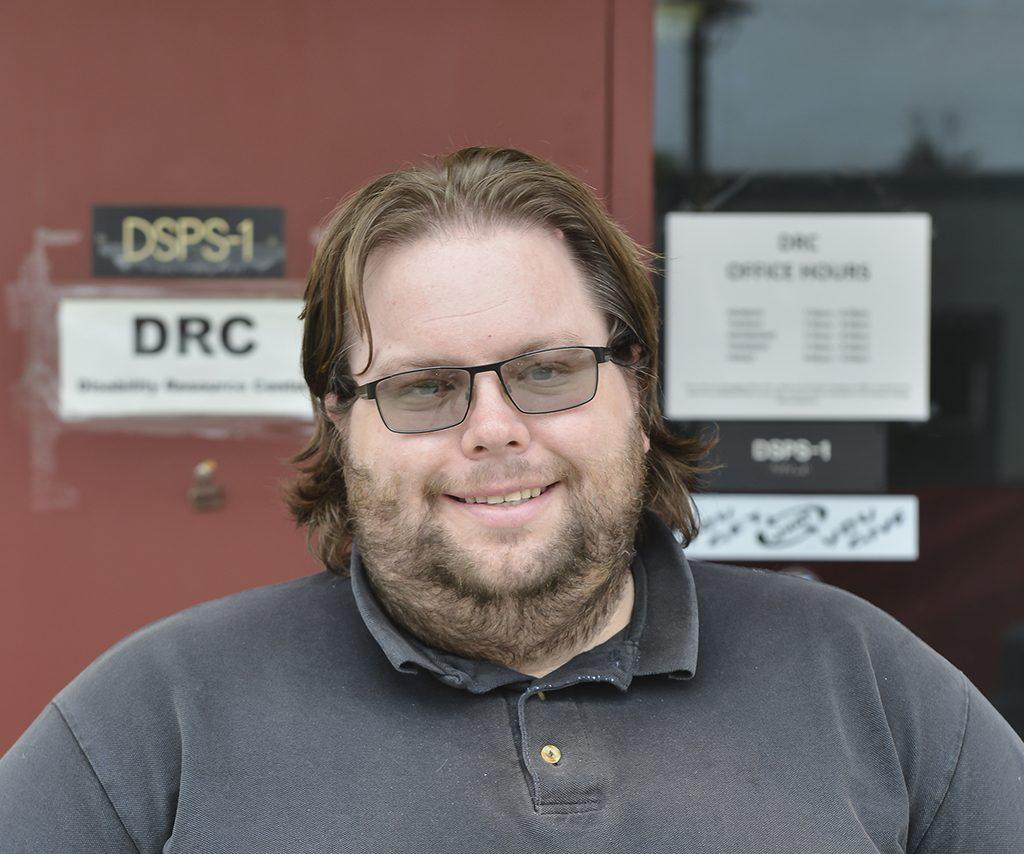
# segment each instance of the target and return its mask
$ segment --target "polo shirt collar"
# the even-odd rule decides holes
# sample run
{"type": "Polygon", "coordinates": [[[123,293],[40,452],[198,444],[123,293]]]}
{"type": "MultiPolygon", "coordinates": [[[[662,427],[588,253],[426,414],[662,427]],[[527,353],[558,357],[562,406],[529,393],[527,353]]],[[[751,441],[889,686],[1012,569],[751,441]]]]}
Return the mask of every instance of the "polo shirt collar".
{"type": "Polygon", "coordinates": [[[397,627],[384,611],[370,585],[359,551],[357,542],[352,544],[350,566],[350,575],[354,598],[360,614],[367,628],[395,669],[405,673],[416,673],[419,667],[439,675],[444,673],[426,653],[422,644],[397,627]]]}
{"type": "Polygon", "coordinates": [[[625,691],[634,676],[666,675],[677,679],[690,679],[696,670],[699,625],[695,588],[691,570],[671,530],[655,515],[646,511],[638,529],[634,562],[634,607],[629,627],[597,647],[580,654],[555,671],[538,680],[492,662],[472,660],[429,647],[395,624],[382,608],[369,583],[357,545],[353,545],[350,572],[354,598],[363,621],[393,667],[403,673],[426,671],[445,683],[477,694],[514,683],[530,683],[535,690],[549,690],[582,681],[606,681],[625,691]]]}
{"type": "Polygon", "coordinates": [[[645,615],[639,640],[640,648],[634,675],[641,676],[663,674],[680,679],[689,679],[695,675],[698,655],[699,624],[696,591],[692,573],[681,547],[670,528],[655,514],[646,511],[638,532],[635,568],[640,564],[646,571],[646,585],[636,585],[646,600],[641,607],[634,606],[634,621],[640,612],[645,615]]]}

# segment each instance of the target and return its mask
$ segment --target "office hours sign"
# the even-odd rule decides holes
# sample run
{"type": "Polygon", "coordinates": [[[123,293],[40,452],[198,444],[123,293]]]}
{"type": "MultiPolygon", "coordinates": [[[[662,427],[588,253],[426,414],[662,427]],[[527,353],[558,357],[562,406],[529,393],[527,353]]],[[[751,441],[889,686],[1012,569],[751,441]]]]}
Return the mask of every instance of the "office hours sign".
{"type": "Polygon", "coordinates": [[[672,213],[666,223],[665,354],[665,414],[672,419],[825,420],[927,420],[929,404],[930,218],[925,214],[742,214],[672,213]]]}
{"type": "Polygon", "coordinates": [[[310,419],[313,413],[300,366],[302,300],[279,298],[125,298],[65,297],[58,306],[60,416],[65,420],[182,415],[219,416],[262,416],[310,419]]]}

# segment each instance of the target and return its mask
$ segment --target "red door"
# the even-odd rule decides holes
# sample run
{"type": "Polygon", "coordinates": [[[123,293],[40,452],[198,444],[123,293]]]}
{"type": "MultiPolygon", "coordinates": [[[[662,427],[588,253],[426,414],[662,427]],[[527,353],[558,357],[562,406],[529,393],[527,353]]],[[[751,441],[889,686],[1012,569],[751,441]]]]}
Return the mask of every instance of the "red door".
{"type": "MultiPolygon", "coordinates": [[[[93,204],[273,205],[286,211],[287,278],[301,281],[311,257],[310,232],[341,197],[372,176],[413,160],[469,144],[515,145],[558,161],[592,183],[632,234],[645,243],[651,234],[651,3],[577,0],[389,2],[188,2],[169,5],[42,0],[6,8],[0,36],[0,103],[5,111],[0,156],[0,282],[14,282],[38,228],[79,230],[82,241],[50,252],[52,282],[103,284],[90,276],[89,217],[93,204]]],[[[0,704],[0,752],[4,752],[52,696],[104,648],[147,622],[207,599],[318,570],[277,496],[289,469],[283,461],[300,446],[301,435],[269,439],[153,436],[137,430],[113,433],[74,429],[52,420],[53,436],[44,436],[22,390],[35,379],[30,343],[14,301],[0,301],[0,448],[3,460],[0,482],[0,635],[4,702],[0,704]],[[185,499],[193,467],[204,458],[215,458],[227,501],[217,512],[196,513],[185,499]]]]}

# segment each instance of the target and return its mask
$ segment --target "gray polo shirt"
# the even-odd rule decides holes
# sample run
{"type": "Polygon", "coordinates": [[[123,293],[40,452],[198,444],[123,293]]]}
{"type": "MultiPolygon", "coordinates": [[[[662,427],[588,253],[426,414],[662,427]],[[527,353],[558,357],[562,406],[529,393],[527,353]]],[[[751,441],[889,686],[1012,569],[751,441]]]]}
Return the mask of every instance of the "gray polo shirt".
{"type": "Polygon", "coordinates": [[[152,625],[115,646],[62,691],[0,763],[0,852],[523,852],[965,852],[1024,852],[1024,745],[963,675],[885,614],[849,594],[816,582],[752,570],[686,561],[666,526],[649,515],[638,538],[635,608],[627,630],[541,679],[429,649],[391,623],[375,600],[356,556],[350,581],[325,573],[207,603],[152,625]]]}

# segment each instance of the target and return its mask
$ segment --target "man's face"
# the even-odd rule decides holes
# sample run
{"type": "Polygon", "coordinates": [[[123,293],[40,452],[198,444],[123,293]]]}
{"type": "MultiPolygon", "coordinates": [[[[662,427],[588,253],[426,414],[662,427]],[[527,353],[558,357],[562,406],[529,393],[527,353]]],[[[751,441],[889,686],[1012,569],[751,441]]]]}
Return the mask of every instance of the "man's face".
{"type": "MultiPolygon", "coordinates": [[[[372,401],[356,400],[342,429],[346,436],[346,476],[353,513],[369,561],[366,533],[372,529],[399,548],[401,543],[414,555],[443,543],[442,553],[455,557],[445,571],[448,584],[482,595],[515,595],[550,586],[571,531],[578,551],[615,522],[625,521],[631,535],[642,482],[646,438],[640,431],[635,398],[626,369],[607,362],[600,366],[596,397],[579,408],[548,414],[523,414],[509,401],[495,373],[479,373],[474,379],[471,408],[462,424],[436,432],[408,435],[389,432],[372,401]],[[541,495],[513,504],[470,503],[459,499],[494,497],[543,488],[541,495]]],[[[382,250],[370,257],[364,279],[366,305],[374,342],[374,361],[358,381],[367,382],[417,366],[469,366],[497,361],[542,348],[576,344],[605,346],[609,332],[604,318],[592,304],[582,276],[559,233],[506,227],[459,232],[382,250]]],[[[364,367],[368,349],[362,340],[349,353],[353,372],[364,367]]]]}

